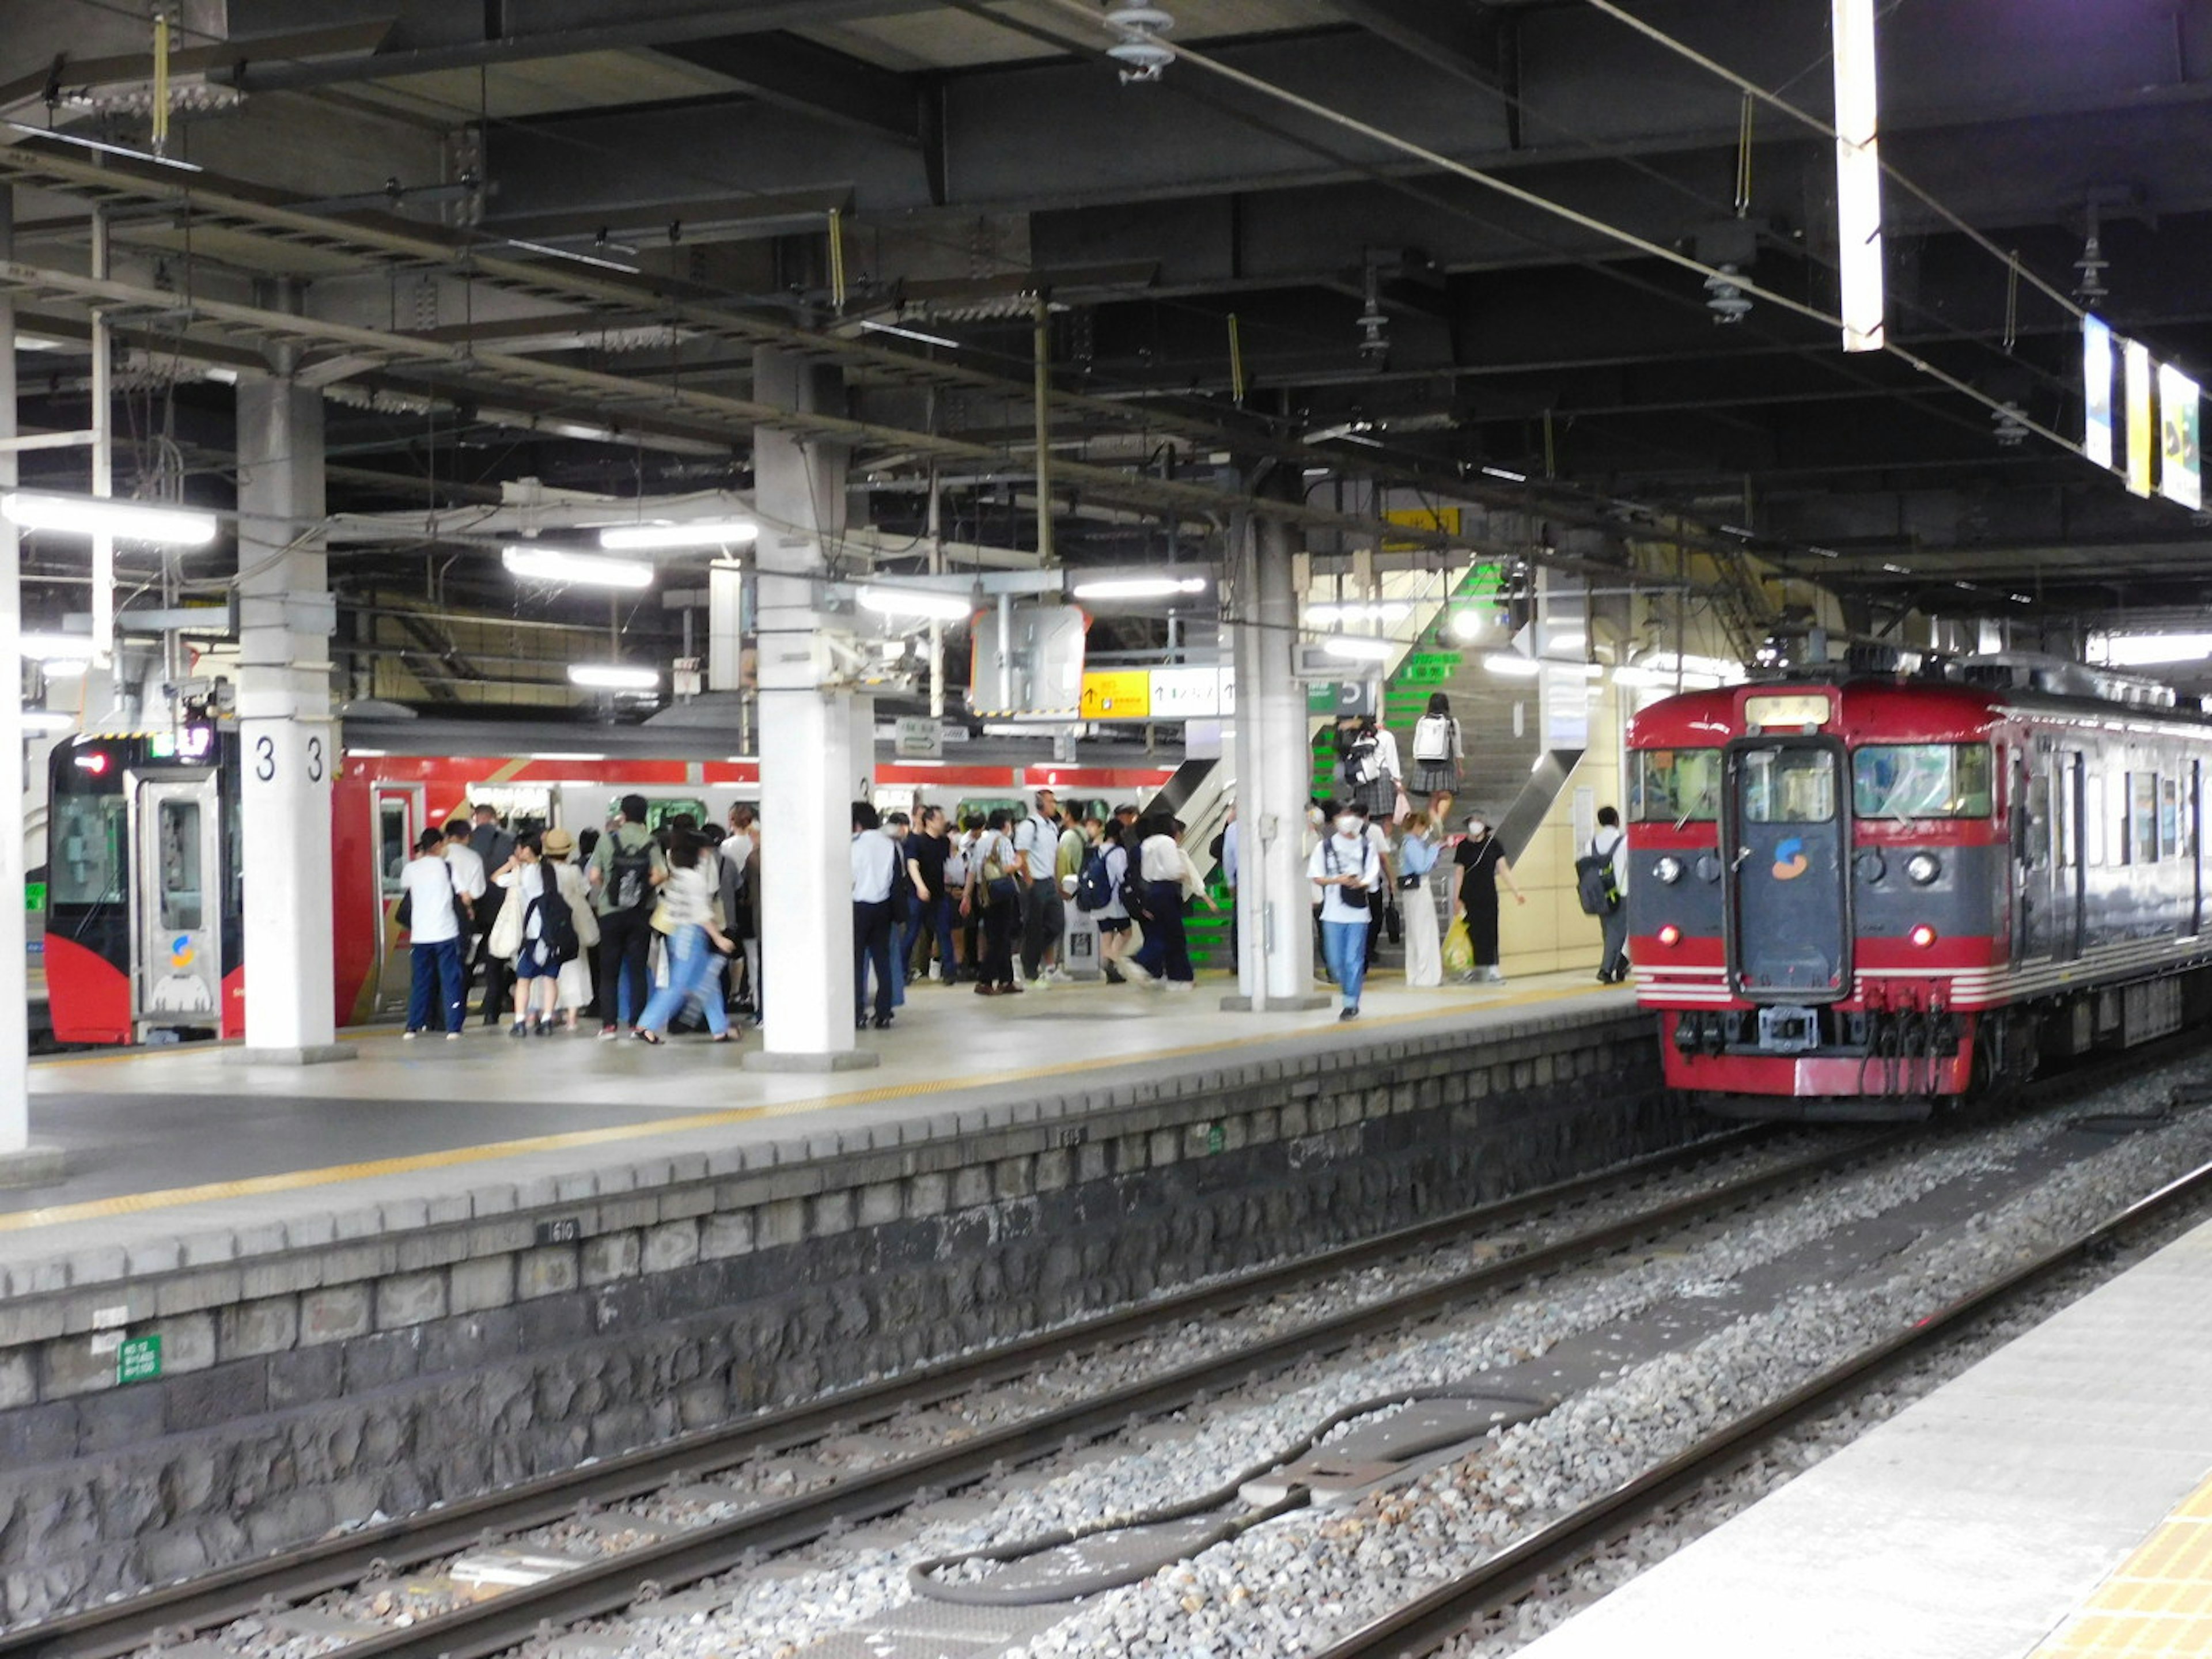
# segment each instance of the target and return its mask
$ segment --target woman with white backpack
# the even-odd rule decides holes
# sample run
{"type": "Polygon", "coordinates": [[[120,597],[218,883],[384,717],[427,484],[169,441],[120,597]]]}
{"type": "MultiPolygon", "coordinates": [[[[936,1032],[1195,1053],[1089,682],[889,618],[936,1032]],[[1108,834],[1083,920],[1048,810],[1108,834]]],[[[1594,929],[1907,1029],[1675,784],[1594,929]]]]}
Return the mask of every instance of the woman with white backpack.
{"type": "Polygon", "coordinates": [[[1416,799],[1431,799],[1439,794],[1456,794],[1461,786],[1461,763],[1464,757],[1460,724],[1451,714],[1448,696],[1441,691],[1431,695],[1426,711],[1415,726],[1412,745],[1413,769],[1407,785],[1408,793],[1416,799]]]}

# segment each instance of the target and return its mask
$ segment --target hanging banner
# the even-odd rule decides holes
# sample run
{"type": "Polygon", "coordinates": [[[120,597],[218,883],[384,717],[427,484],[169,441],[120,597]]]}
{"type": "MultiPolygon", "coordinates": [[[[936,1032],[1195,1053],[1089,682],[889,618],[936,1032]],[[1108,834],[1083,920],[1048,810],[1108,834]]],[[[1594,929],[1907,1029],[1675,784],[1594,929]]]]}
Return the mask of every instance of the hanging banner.
{"type": "Polygon", "coordinates": [[[2160,437],[2160,491],[2166,498],[2195,512],[2202,508],[2200,441],[2201,389],[2196,381],[2170,365],[2161,365],[2158,371],[2158,401],[2160,437]]]}
{"type": "Polygon", "coordinates": [[[2126,476],[2128,489],[2136,495],[2147,498],[2154,494],[2153,456],[2157,436],[2153,415],[2153,363],[2148,347],[2138,342],[2124,342],[2123,355],[2124,370],[2126,476]]]}
{"type": "Polygon", "coordinates": [[[2115,366],[2113,338],[2110,327],[2096,316],[2084,317],[2082,347],[2085,418],[2083,447],[2086,458],[2100,466],[2110,470],[2114,465],[2112,393],[2115,366]]]}

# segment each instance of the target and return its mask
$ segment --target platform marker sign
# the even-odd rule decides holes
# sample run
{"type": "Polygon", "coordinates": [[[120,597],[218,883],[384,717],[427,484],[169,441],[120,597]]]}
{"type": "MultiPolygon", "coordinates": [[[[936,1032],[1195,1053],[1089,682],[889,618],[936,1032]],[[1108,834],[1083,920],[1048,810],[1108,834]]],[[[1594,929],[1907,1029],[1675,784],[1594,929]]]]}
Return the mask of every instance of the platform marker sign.
{"type": "Polygon", "coordinates": [[[2099,318],[2092,315],[2084,316],[2082,341],[2085,417],[2083,447],[2085,456],[2097,465],[2110,470],[2114,463],[2113,426],[2113,387],[2115,361],[2113,337],[2110,327],[2099,318]]]}
{"type": "Polygon", "coordinates": [[[155,1380],[162,1375],[162,1339],[158,1334],[125,1340],[117,1349],[116,1380],[118,1385],[155,1380]]]}
{"type": "Polygon", "coordinates": [[[2146,499],[2154,494],[2153,468],[2156,434],[2153,412],[2154,368],[2148,347],[2140,342],[2126,341],[2123,351],[2126,404],[2126,479],[2130,491],[2146,499]]]}
{"type": "Polygon", "coordinates": [[[2196,512],[2202,509],[2200,431],[2201,389],[2197,382],[2171,365],[2160,365],[2157,374],[2160,440],[2160,492],[2169,500],[2196,512]]]}

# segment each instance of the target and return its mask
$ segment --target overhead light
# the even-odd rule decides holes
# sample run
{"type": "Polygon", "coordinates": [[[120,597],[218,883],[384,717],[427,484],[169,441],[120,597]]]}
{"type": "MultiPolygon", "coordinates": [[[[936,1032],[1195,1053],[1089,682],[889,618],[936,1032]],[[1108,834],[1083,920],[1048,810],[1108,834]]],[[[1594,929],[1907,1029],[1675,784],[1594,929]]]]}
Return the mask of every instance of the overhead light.
{"type": "Polygon", "coordinates": [[[857,591],[854,600],[862,608],[883,616],[954,622],[964,621],[972,614],[972,600],[963,594],[865,585],[857,591]]]}
{"type": "Polygon", "coordinates": [[[2106,635],[2092,638],[2090,656],[2107,665],[2119,667],[2146,667],[2203,660],[2212,653],[2212,633],[2155,633],[2129,635],[2106,635]]]}
{"type": "Polygon", "coordinates": [[[1833,0],[1832,19],[1840,304],[1845,352],[1879,350],[1884,346],[1886,307],[1880,159],[1875,0],[1833,0]]]}
{"type": "Polygon", "coordinates": [[[89,656],[75,656],[40,659],[40,671],[47,679],[74,678],[85,675],[90,665],[89,656]]]}
{"type": "Polygon", "coordinates": [[[112,155],[191,173],[204,171],[199,165],[147,151],[98,141],[72,134],[12,120],[0,121],[1,126],[36,137],[112,155]]]}
{"type": "Polygon", "coordinates": [[[519,239],[509,238],[505,240],[504,246],[550,257],[560,258],[596,268],[631,275],[639,274],[641,267],[545,244],[519,239]]]}
{"type": "Polygon", "coordinates": [[[1505,468],[1485,465],[1480,470],[1484,476],[1511,483],[1522,483],[1528,482],[1527,475],[1505,468]]]}
{"type": "Polygon", "coordinates": [[[95,653],[91,636],[55,633],[26,632],[18,635],[21,655],[27,659],[49,663],[69,660],[88,661],[95,653]]]}
{"type": "Polygon", "coordinates": [[[653,690],[659,688],[659,676],[656,669],[621,665],[577,664],[568,666],[568,678],[574,685],[590,689],[616,690],[653,690]]]}
{"type": "Polygon", "coordinates": [[[1449,621],[1449,629],[1454,638],[1462,641],[1470,641],[1480,637],[1487,629],[1489,623],[1481,611],[1472,608],[1461,608],[1452,611],[1449,621]]]}
{"type": "Polygon", "coordinates": [[[1490,653],[1482,658],[1482,665],[1487,672],[1506,678],[1533,678],[1540,674],[1542,665],[1534,659],[1516,652],[1508,651],[1490,653]]]}
{"type": "Polygon", "coordinates": [[[0,514],[24,529],[92,537],[107,537],[122,541],[174,547],[203,547],[215,541],[219,526],[215,514],[116,499],[15,492],[0,495],[0,514]]]}
{"type": "MultiPolygon", "coordinates": [[[[607,759],[606,754],[597,752],[564,752],[533,750],[531,757],[533,762],[544,761],[577,762],[599,762],[607,759]]],[[[657,685],[657,674],[653,680],[657,685]]]]}
{"type": "Polygon", "coordinates": [[[1386,625],[1402,621],[1412,613],[1412,605],[1402,602],[1351,603],[1323,604],[1308,606],[1305,614],[1307,623],[1317,626],[1334,626],[1354,623],[1369,623],[1386,625]]]}
{"type": "Polygon", "coordinates": [[[1587,635],[1581,630],[1576,629],[1548,634],[1546,642],[1546,650],[1571,653],[1583,653],[1587,647],[1587,635]]]}
{"type": "Polygon", "coordinates": [[[1616,684],[1634,688],[1649,688],[1660,686],[1668,683],[1668,677],[1648,666],[1625,664],[1613,668],[1613,673],[1616,684]]]}
{"type": "Polygon", "coordinates": [[[1372,636],[1339,635],[1332,636],[1322,642],[1325,653],[1341,659],[1360,661],[1386,661],[1396,650],[1396,643],[1391,641],[1372,636]]]}
{"type": "Polygon", "coordinates": [[[959,349],[960,342],[950,337],[872,319],[861,319],[860,325],[866,331],[886,334],[925,344],[948,349],[959,349]]]}
{"type": "Polygon", "coordinates": [[[556,548],[524,544],[507,546],[502,551],[502,563],[510,573],[525,578],[573,585],[638,590],[651,585],[654,573],[652,564],[633,561],[609,559],[556,548]]]}
{"type": "Polygon", "coordinates": [[[21,714],[22,729],[27,735],[46,735],[55,734],[72,729],[76,724],[76,719],[65,714],[46,710],[27,709],[21,714]]]}
{"type": "Polygon", "coordinates": [[[1070,592],[1076,599],[1146,599],[1204,592],[1207,584],[1204,578],[1139,577],[1106,579],[1078,584],[1070,592]]]}
{"type": "Polygon", "coordinates": [[[715,520],[684,523],[638,524],[604,527],[598,533],[601,547],[611,550],[669,550],[750,544],[757,539],[760,525],[752,520],[715,520]]]}

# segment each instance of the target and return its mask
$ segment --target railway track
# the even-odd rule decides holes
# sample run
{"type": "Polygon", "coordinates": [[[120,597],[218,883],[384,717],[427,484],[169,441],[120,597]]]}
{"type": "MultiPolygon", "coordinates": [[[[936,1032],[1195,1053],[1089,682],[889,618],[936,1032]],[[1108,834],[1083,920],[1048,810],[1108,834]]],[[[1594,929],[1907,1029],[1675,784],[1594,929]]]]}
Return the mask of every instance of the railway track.
{"type": "MultiPolygon", "coordinates": [[[[1771,1132],[1749,1131],[1087,1320],[1062,1329],[397,1522],[385,1523],[0,1635],[0,1659],[117,1659],[452,1554],[765,1457],[775,1457],[1097,1352],[1327,1280],[1613,1199],[1756,1146],[1771,1132]]],[[[346,1659],[474,1659],[506,1651],[544,1630],[609,1613],[896,1510],[1356,1343],[1514,1288],[1529,1279],[1601,1259],[1654,1236],[1712,1221],[1881,1154],[1905,1138],[1887,1133],[1850,1139],[1519,1249],[1493,1261],[1201,1360],[784,1498],[591,1561],[538,1583],[349,1643],[346,1659]]]]}
{"type": "Polygon", "coordinates": [[[1521,1539],[1462,1575],[1310,1656],[1308,1659],[1424,1659],[1477,1621],[1504,1612],[1548,1577],[1571,1571],[1619,1538],[1661,1516],[1711,1482],[1729,1475],[1778,1439],[1831,1412],[1893,1371],[1944,1346],[2060,1273],[2172,1218],[2212,1203],[2212,1163],[2206,1163],[1972,1291],[1844,1359],[1769,1404],[1734,1419],[1688,1448],[1592,1502],[1521,1539]]]}

